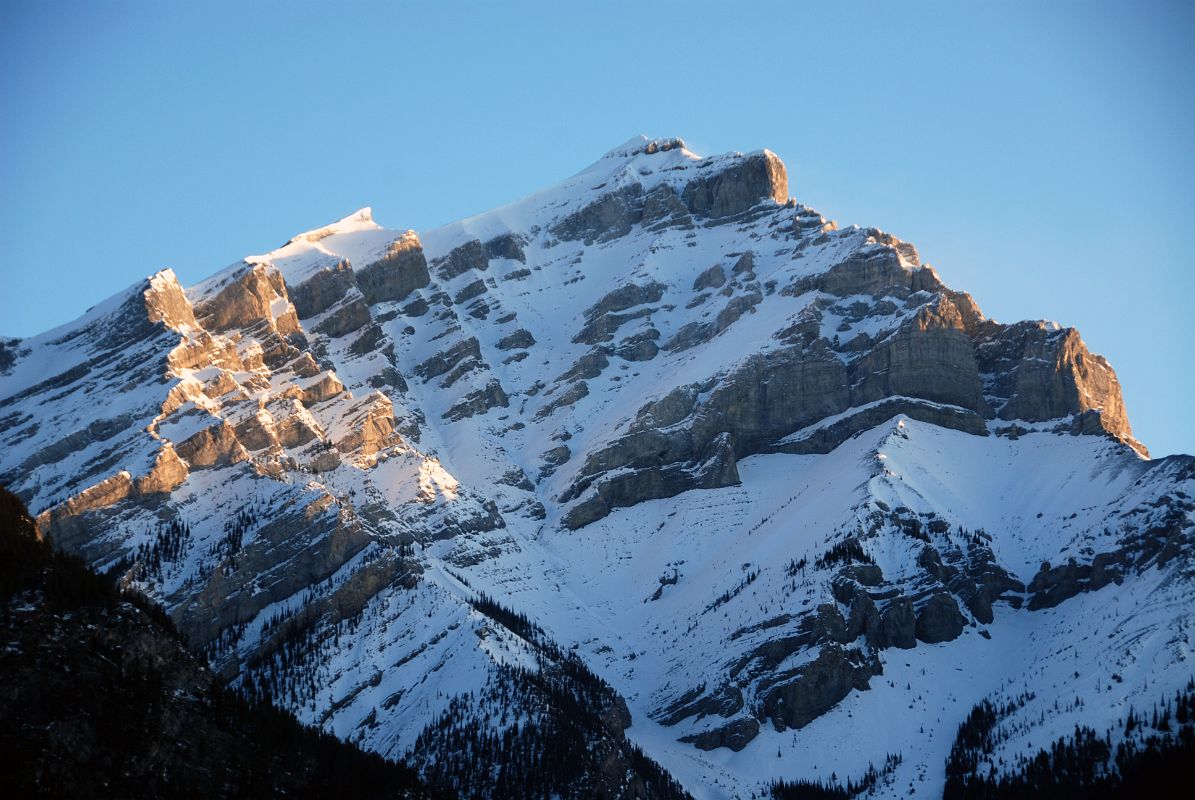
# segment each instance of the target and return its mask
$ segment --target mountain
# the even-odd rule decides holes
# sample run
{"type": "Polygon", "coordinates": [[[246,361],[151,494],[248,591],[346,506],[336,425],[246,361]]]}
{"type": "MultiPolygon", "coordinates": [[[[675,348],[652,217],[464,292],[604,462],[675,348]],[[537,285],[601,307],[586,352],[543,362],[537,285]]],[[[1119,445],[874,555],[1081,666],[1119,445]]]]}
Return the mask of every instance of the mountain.
{"type": "MultiPolygon", "coordinates": [[[[911,245],[876,228],[840,227],[790,197],[786,166],[770,151],[699,158],[679,140],[638,137],[568,179],[510,205],[427,232],[386,230],[365,209],[185,287],[166,269],[91,309],[77,321],[29,340],[0,339],[0,481],[25,500],[52,542],[162,603],[186,639],[232,685],[381,755],[412,759],[436,785],[472,796],[530,795],[723,798],[765,795],[776,781],[851,785],[872,797],[943,793],[950,775],[1009,777],[1078,729],[1095,731],[1110,746],[1169,748],[1187,729],[1129,726],[1129,720],[1174,700],[1195,674],[1190,646],[1195,458],[1152,459],[1134,438],[1113,368],[1072,330],[1046,322],[996,323],[966,293],[949,288],[911,245]],[[972,712],[988,707],[998,719],[968,739],[972,712]]],[[[1093,776],[1117,771],[1111,754],[1093,767],[1093,776]]]]}

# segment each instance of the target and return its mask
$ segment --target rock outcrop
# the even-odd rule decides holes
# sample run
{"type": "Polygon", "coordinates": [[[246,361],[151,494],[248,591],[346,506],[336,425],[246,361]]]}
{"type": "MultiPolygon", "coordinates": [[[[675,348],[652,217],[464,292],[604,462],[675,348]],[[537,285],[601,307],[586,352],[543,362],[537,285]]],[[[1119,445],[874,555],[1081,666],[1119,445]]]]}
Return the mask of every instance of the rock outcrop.
{"type": "Polygon", "coordinates": [[[1119,384],[1112,368],[1104,358],[1090,353],[1075,329],[1054,327],[1045,323],[1019,323],[1005,327],[988,323],[976,326],[975,332],[977,363],[982,373],[988,377],[984,391],[990,396],[1000,418],[1007,420],[1044,421],[1093,412],[1085,417],[1092,428],[1102,431],[1143,451],[1132,435],[1119,384]]]}
{"type": "Polygon", "coordinates": [[[255,263],[245,265],[227,277],[221,287],[200,302],[195,310],[196,318],[212,333],[223,332],[235,327],[246,329],[262,323],[283,335],[298,332],[298,317],[290,303],[282,274],[267,264],[255,263]]]}
{"type": "Polygon", "coordinates": [[[389,244],[384,257],[364,266],[356,274],[357,282],[367,303],[371,305],[381,302],[398,302],[404,300],[414,291],[428,286],[430,279],[427,262],[418,236],[411,230],[389,244]]]}
{"type": "Polygon", "coordinates": [[[357,284],[355,273],[348,260],[340,260],[333,265],[317,271],[305,281],[295,286],[289,287],[289,295],[300,319],[308,319],[324,312],[343,299],[357,284]]]}
{"type": "MultiPolygon", "coordinates": [[[[640,183],[634,182],[601,194],[598,198],[555,223],[550,230],[552,235],[564,241],[582,241],[587,245],[606,242],[625,236],[637,225],[660,227],[671,225],[690,226],[690,216],[717,221],[739,215],[769,201],[785,205],[789,196],[787,171],[782,161],[770,150],[708,162],[708,173],[694,178],[678,188],[663,183],[647,189],[640,183]]],[[[452,269],[446,275],[459,273],[452,269]]]]}
{"type": "Polygon", "coordinates": [[[743,718],[697,734],[682,737],[680,741],[692,744],[699,749],[708,751],[723,747],[727,748],[734,752],[742,751],[758,734],[760,729],[759,722],[751,718],[743,718]]]}
{"type": "Polygon", "coordinates": [[[803,727],[843,699],[853,690],[867,690],[872,677],[881,673],[879,663],[857,650],[829,645],[810,663],[794,671],[792,675],[777,679],[769,686],[763,686],[762,711],[778,730],[803,727]]]}
{"type": "Polygon", "coordinates": [[[782,205],[788,200],[789,194],[787,171],[782,161],[769,150],[744,157],[713,175],[695,179],[687,184],[682,193],[682,198],[689,211],[695,215],[712,218],[729,217],[749,210],[764,200],[771,200],[782,205]]]}
{"type": "Polygon", "coordinates": [[[918,612],[916,622],[916,639],[931,644],[954,640],[961,633],[966,623],[953,597],[945,592],[940,592],[932,595],[929,600],[918,612]]]}

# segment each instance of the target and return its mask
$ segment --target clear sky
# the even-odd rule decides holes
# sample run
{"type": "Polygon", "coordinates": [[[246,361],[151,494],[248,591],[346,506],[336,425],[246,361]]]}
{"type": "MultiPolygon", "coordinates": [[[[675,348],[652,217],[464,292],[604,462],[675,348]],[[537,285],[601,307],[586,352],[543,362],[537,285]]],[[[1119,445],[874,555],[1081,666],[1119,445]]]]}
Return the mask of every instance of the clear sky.
{"type": "Polygon", "coordinates": [[[970,291],[988,315],[1002,321],[1044,317],[1078,327],[1091,349],[1108,356],[1120,376],[1134,430],[1156,455],[1195,451],[1191,231],[1195,202],[1195,2],[677,3],[554,3],[45,2],[0,5],[0,334],[27,336],[49,328],[166,265],[186,283],[369,204],[384,226],[425,229],[502,204],[569,175],[635,134],[683,137],[699,154],[770,147],[787,162],[793,196],[843,224],[875,225],[913,242],[950,285],[970,291]]]}

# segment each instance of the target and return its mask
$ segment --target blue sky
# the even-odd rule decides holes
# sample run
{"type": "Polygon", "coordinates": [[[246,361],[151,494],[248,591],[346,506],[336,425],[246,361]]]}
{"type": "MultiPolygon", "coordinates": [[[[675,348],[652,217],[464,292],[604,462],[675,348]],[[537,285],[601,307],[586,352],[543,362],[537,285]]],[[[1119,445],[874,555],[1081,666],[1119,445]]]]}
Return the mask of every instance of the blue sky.
{"type": "Polygon", "coordinates": [[[3,244],[0,333],[27,336],[71,319],[99,300],[168,265],[187,283],[368,204],[385,226],[425,229],[502,204],[571,174],[636,133],[682,137],[699,153],[770,148],[787,161],[793,195],[843,224],[877,225],[915,243],[950,285],[970,291],[988,315],[1002,321],[1044,317],[1078,327],[1091,348],[1109,357],[1120,375],[1134,430],[1156,455],[1194,451],[1191,307],[1195,292],[1187,235],[1195,215],[1195,3],[1177,2],[647,3],[66,3],[5,3],[0,13],[0,240],[3,244]]]}

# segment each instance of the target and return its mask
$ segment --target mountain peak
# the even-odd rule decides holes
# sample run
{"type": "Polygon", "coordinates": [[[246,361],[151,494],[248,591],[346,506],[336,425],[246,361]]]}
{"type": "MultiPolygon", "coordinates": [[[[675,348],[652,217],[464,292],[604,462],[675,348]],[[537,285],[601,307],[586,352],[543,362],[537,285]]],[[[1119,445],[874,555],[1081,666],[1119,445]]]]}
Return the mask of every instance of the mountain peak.
{"type": "Polygon", "coordinates": [[[726,153],[705,158],[687,149],[683,140],[677,137],[652,139],[642,135],[633,137],[568,178],[507,205],[428,231],[422,238],[429,249],[447,251],[474,239],[483,241],[530,228],[582,228],[596,234],[612,225],[620,229],[632,219],[641,220],[644,207],[670,218],[678,214],[706,219],[731,217],[770,200],[782,206],[790,199],[786,166],[776,154],[768,150],[726,153]]]}
{"type": "Polygon", "coordinates": [[[373,219],[371,207],[366,206],[326,226],[299,234],[292,238],[288,244],[297,240],[304,240],[312,243],[336,234],[353,232],[363,230],[375,230],[381,227],[373,219]]]}
{"type": "Polygon", "coordinates": [[[177,331],[184,331],[197,326],[193,310],[179,281],[172,268],[164,268],[147,279],[148,284],[143,292],[148,317],[151,322],[162,322],[170,328],[177,331]]]}
{"type": "Polygon", "coordinates": [[[658,723],[642,741],[686,782],[719,798],[765,793],[773,779],[820,771],[858,779],[899,740],[903,758],[875,788],[943,784],[942,755],[975,703],[1027,703],[1005,756],[1034,755],[1046,732],[1115,725],[1103,708],[1147,708],[1189,678],[1190,654],[1170,641],[1189,621],[1195,461],[1150,462],[1135,451],[1117,377],[1074,331],[1036,322],[999,324],[922,262],[913,246],[875,227],[839,226],[789,198],[786,167],[770,150],[699,157],[676,140],[639,136],[610,151],[591,167],[513,203],[418,235],[379,227],[366,207],[182,291],[168,270],[123,293],[64,331],[0,349],[0,479],[31,505],[53,543],[167,601],[178,626],[242,692],[274,700],[376,751],[460,776],[453,730],[530,752],[543,705],[559,695],[590,729],[588,752],[613,753],[630,718],[658,723]],[[1056,659],[1054,639],[1081,649],[1082,679],[1100,703],[1071,703],[1073,658],[1056,659]],[[919,712],[892,716],[890,737],[859,737],[859,720],[909,705],[919,712]],[[588,689],[555,682],[560,674],[578,675],[588,689]],[[491,726],[517,718],[519,733],[491,726]],[[1101,628],[1072,634],[1094,617],[1101,628]]]}
{"type": "Polygon", "coordinates": [[[603,155],[601,160],[618,160],[630,158],[640,154],[653,155],[657,153],[675,150],[685,151],[686,147],[684,140],[678,137],[658,138],[654,139],[641,134],[629,139],[617,147],[613,148],[603,155]]]}

